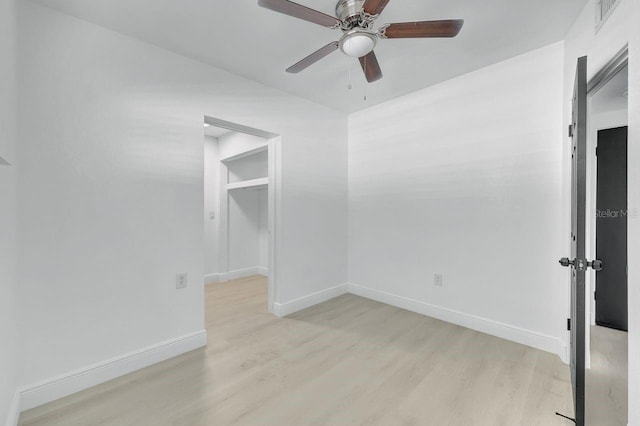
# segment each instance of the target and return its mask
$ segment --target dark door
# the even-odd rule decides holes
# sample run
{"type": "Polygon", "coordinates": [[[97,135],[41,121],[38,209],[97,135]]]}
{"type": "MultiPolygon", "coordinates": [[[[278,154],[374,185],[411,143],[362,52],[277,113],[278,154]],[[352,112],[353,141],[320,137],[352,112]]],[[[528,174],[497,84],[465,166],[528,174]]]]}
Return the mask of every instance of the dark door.
{"type": "Polygon", "coordinates": [[[601,130],[598,133],[597,166],[597,185],[596,248],[597,258],[603,262],[603,269],[596,274],[596,323],[599,325],[627,331],[627,218],[627,126],[613,129],[601,130]]]}
{"type": "Polygon", "coordinates": [[[572,385],[574,400],[574,409],[575,421],[578,426],[584,426],[585,422],[585,271],[588,266],[585,256],[586,190],[586,148],[587,126],[587,57],[578,58],[573,100],[572,123],[570,127],[570,134],[572,146],[572,178],[571,221],[571,258],[564,258],[559,261],[563,266],[571,267],[571,293],[570,344],[570,364],[572,385]]]}

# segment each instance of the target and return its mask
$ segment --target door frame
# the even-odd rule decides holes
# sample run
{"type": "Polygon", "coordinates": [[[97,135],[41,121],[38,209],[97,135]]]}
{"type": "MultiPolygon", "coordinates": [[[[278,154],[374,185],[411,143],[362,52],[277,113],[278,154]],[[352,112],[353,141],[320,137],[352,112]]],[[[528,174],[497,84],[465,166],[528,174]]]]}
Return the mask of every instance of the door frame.
{"type": "MultiPolygon", "coordinates": [[[[281,239],[281,187],[281,143],[283,138],[278,134],[205,115],[204,122],[212,126],[223,128],[235,132],[261,137],[267,141],[268,163],[268,176],[269,182],[267,190],[268,217],[267,221],[268,227],[268,311],[272,314],[274,305],[277,300],[278,286],[277,261],[281,239]]],[[[220,162],[220,185],[224,182],[225,186],[223,196],[223,187],[220,188],[220,212],[218,224],[218,235],[220,242],[219,246],[220,266],[224,266],[228,271],[228,197],[226,193],[226,179],[222,179],[227,169],[223,162],[220,162]]]]}
{"type": "MultiPolygon", "coordinates": [[[[627,44],[588,81],[587,88],[587,162],[586,169],[587,179],[586,204],[587,218],[585,234],[585,256],[590,259],[596,259],[596,219],[595,215],[597,196],[597,159],[596,155],[597,133],[591,116],[593,96],[629,64],[628,45],[627,44]]],[[[596,281],[596,272],[589,268],[585,276],[586,315],[585,334],[585,368],[589,369],[591,361],[591,352],[590,327],[595,325],[595,300],[594,296],[596,281]]]]}

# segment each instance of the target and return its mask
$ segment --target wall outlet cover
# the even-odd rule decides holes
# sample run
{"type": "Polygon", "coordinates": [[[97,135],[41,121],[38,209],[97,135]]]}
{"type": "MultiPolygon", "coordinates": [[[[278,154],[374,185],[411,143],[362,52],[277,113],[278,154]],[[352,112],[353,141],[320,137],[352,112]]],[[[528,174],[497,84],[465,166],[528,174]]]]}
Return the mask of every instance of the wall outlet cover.
{"type": "Polygon", "coordinates": [[[176,289],[183,289],[187,287],[188,279],[188,277],[186,273],[182,273],[184,274],[177,274],[176,277],[176,289]]]}
{"type": "Polygon", "coordinates": [[[439,273],[438,274],[434,274],[434,285],[437,286],[442,287],[443,285],[443,275],[439,273]]]}

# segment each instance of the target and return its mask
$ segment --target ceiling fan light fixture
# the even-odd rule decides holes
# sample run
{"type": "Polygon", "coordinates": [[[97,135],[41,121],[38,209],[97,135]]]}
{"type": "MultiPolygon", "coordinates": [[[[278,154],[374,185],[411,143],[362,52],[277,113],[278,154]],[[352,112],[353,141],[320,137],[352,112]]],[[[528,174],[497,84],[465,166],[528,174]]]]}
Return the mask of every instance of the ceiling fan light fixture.
{"type": "Polygon", "coordinates": [[[348,56],[358,58],[365,56],[371,52],[375,48],[377,40],[376,34],[371,32],[360,29],[356,29],[348,32],[340,39],[340,50],[348,56]]]}
{"type": "Polygon", "coordinates": [[[297,74],[339,49],[349,57],[358,58],[368,83],[372,83],[382,78],[382,72],[374,52],[378,39],[452,38],[457,36],[464,23],[463,19],[436,20],[404,22],[385,24],[374,31],[375,21],[387,6],[390,0],[337,0],[335,17],[297,3],[291,0],[258,0],[259,6],[283,14],[287,15],[332,29],[344,32],[340,39],[329,43],[285,70],[289,73],[297,74]]]}

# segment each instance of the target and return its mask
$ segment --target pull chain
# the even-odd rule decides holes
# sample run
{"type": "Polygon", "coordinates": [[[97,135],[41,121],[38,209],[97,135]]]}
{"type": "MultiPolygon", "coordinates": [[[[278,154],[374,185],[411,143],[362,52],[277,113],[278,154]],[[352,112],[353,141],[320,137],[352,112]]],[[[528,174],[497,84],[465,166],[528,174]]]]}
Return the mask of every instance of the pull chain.
{"type": "MultiPolygon", "coordinates": [[[[363,101],[366,102],[367,100],[367,90],[368,82],[365,81],[364,86],[364,94],[363,101]]],[[[368,68],[367,59],[369,58],[365,57],[364,60],[364,67],[365,73],[366,75],[366,71],[368,68]]]]}

